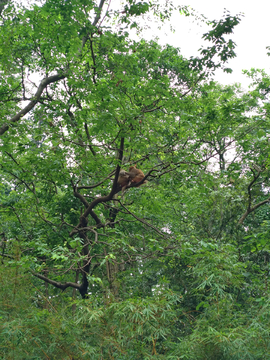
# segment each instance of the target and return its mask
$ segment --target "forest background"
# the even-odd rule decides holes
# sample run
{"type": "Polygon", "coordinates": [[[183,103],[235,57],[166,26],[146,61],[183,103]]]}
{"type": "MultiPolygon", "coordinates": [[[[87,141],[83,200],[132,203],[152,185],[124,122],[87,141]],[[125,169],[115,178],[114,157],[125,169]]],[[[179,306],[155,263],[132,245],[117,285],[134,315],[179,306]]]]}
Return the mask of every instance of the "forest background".
{"type": "Polygon", "coordinates": [[[269,221],[269,112],[270,77],[264,70],[252,69],[244,71],[252,86],[244,91],[240,84],[222,85],[212,80],[217,71],[232,72],[227,63],[236,56],[233,32],[243,18],[225,11],[222,19],[209,19],[187,6],[178,6],[175,1],[123,1],[117,6],[106,0],[48,0],[23,2],[0,0],[0,171],[1,175],[0,232],[0,354],[2,359],[118,359],[198,359],[229,360],[270,358],[269,221]],[[185,57],[178,48],[145,38],[152,26],[170,25],[171,16],[190,17],[207,28],[203,38],[207,43],[195,56],[185,57]],[[136,165],[146,175],[140,183],[128,182],[126,190],[120,187],[119,172],[136,165]]]}

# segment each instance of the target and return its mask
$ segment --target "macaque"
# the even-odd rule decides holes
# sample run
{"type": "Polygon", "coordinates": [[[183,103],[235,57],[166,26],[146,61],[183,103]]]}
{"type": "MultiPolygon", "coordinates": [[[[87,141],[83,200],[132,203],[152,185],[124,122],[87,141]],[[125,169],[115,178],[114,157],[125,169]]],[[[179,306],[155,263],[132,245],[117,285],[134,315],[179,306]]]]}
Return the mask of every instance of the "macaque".
{"type": "MultiPolygon", "coordinates": [[[[139,183],[145,176],[142,170],[136,168],[136,163],[135,165],[130,167],[128,172],[122,169],[120,170],[118,179],[117,181],[118,185],[120,185],[122,189],[122,194],[123,194],[127,187],[133,183],[134,184],[139,183]]],[[[147,180],[145,180],[140,186],[148,182],[147,181],[147,180]]]]}
{"type": "Polygon", "coordinates": [[[116,84],[116,88],[117,87],[122,83],[123,83],[123,80],[121,79],[120,78],[116,84]]]}
{"type": "MultiPolygon", "coordinates": [[[[130,167],[129,170],[129,174],[131,182],[132,183],[139,183],[145,176],[142,170],[136,168],[136,163],[135,165],[130,167]]],[[[148,182],[147,181],[147,180],[145,180],[140,186],[148,182]]]]}
{"type": "Polygon", "coordinates": [[[122,194],[126,188],[130,183],[130,174],[124,170],[120,170],[118,180],[117,182],[119,186],[120,185],[122,189],[122,194]]]}

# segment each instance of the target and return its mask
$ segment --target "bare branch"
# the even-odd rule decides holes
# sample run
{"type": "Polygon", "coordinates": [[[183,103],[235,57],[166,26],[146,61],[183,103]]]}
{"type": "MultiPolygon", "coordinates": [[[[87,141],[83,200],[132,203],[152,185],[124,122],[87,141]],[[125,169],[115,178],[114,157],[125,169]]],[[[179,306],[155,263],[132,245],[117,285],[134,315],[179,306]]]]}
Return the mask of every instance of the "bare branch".
{"type": "Polygon", "coordinates": [[[57,288],[61,289],[63,292],[66,288],[71,287],[80,290],[81,285],[76,283],[71,282],[61,283],[50,279],[40,274],[33,272],[35,271],[30,270],[33,275],[38,278],[56,287],[57,288]]]}
{"type": "Polygon", "coordinates": [[[254,168],[258,171],[256,175],[252,168],[251,170],[253,173],[253,178],[251,182],[249,183],[248,188],[248,205],[247,209],[243,215],[241,217],[238,222],[238,224],[242,225],[247,216],[261,206],[269,202],[270,201],[270,197],[267,199],[260,202],[252,207],[251,208],[252,197],[251,190],[252,186],[256,181],[259,177],[263,170],[259,169],[257,167],[254,168]]]}
{"type": "Polygon", "coordinates": [[[238,224],[242,225],[247,216],[258,208],[267,203],[270,202],[270,196],[269,198],[265,200],[260,202],[252,207],[249,207],[239,220],[238,223],[238,224]]]}
{"type": "MultiPolygon", "coordinates": [[[[15,123],[17,122],[25,115],[31,110],[32,110],[39,100],[43,91],[46,87],[46,86],[50,84],[58,81],[65,78],[68,75],[64,74],[57,74],[52,76],[45,78],[41,81],[37,91],[34,96],[33,98],[24,109],[23,109],[12,118],[8,121],[11,123],[15,123]]],[[[4,134],[9,128],[9,125],[5,124],[0,129],[0,135],[4,134]]]]}
{"type": "Polygon", "coordinates": [[[105,2],[105,0],[101,0],[99,5],[98,8],[96,16],[93,23],[93,26],[96,26],[101,16],[101,12],[104,4],[105,2]]]}
{"type": "Polygon", "coordinates": [[[92,189],[99,186],[100,185],[108,179],[112,177],[112,176],[115,172],[115,170],[112,172],[105,178],[99,182],[93,185],[78,186],[77,188],[78,190],[83,189],[92,189]]]}

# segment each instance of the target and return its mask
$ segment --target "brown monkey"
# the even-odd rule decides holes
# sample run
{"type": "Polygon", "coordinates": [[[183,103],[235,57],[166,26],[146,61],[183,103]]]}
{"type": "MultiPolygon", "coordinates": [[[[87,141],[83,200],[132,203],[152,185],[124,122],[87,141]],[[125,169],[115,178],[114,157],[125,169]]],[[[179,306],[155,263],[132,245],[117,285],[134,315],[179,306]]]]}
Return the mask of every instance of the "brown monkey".
{"type": "Polygon", "coordinates": [[[120,78],[116,84],[116,87],[118,87],[120,83],[123,83],[123,80],[121,79],[120,78]]]}
{"type": "Polygon", "coordinates": [[[122,189],[122,191],[123,193],[126,188],[130,183],[130,174],[124,170],[122,170],[124,169],[120,170],[118,179],[117,181],[118,185],[120,185],[122,189]]]}
{"type": "MultiPolygon", "coordinates": [[[[129,174],[131,182],[132,183],[139,183],[145,176],[142,170],[136,168],[136,163],[135,165],[130,167],[129,170],[129,174]]],[[[147,181],[147,180],[145,180],[140,186],[148,182],[147,181]]]]}

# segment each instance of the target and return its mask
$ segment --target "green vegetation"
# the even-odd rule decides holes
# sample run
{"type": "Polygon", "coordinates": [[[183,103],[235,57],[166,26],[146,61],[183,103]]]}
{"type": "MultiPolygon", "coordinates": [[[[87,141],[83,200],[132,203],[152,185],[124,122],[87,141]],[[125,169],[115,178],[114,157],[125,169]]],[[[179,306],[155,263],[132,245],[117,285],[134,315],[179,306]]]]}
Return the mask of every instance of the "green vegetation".
{"type": "Polygon", "coordinates": [[[191,360],[265,360],[270,358],[270,301],[269,278],[270,254],[269,182],[270,118],[269,92],[270,78],[265,72],[254,69],[246,72],[253,85],[246,93],[240,85],[222,86],[211,79],[218,68],[230,73],[226,62],[235,56],[232,31],[241,19],[228,13],[218,21],[207,20],[186,7],[176,7],[173,1],[145,1],[125,0],[117,9],[103,0],[54,0],[34,1],[20,5],[16,1],[2,0],[0,4],[0,172],[1,176],[0,193],[0,358],[7,360],[69,359],[114,360],[186,359],[191,360]],[[150,18],[163,24],[177,11],[180,17],[193,16],[209,25],[209,31],[204,36],[210,46],[201,49],[199,57],[186,59],[177,48],[144,40],[143,35],[150,18]],[[140,187],[131,182],[123,193],[117,182],[120,170],[134,165],[143,170],[148,182],[140,187]]]}

